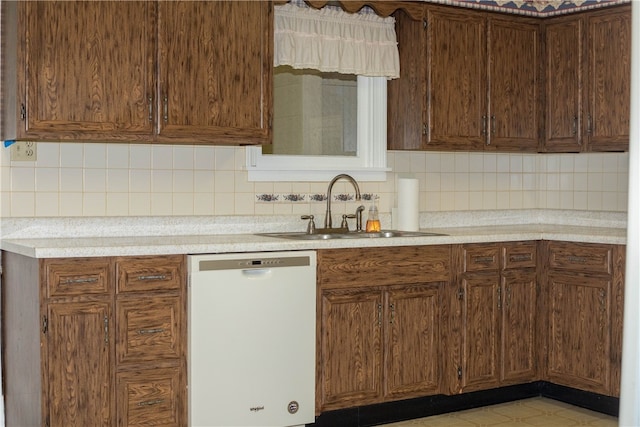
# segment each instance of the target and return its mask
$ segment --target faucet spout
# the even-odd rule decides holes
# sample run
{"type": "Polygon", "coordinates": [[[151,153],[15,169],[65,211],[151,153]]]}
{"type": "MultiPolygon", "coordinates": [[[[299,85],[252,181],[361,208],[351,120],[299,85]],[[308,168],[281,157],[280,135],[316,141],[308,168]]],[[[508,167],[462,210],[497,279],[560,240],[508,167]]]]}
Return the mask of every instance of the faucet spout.
{"type": "Polygon", "coordinates": [[[332,190],[335,182],[341,179],[345,179],[351,182],[355,190],[356,194],[356,200],[361,201],[361,195],[360,190],[358,184],[355,179],[351,176],[347,174],[339,174],[332,179],[329,183],[327,191],[327,204],[324,224],[324,228],[332,228],[331,207],[332,190]]]}

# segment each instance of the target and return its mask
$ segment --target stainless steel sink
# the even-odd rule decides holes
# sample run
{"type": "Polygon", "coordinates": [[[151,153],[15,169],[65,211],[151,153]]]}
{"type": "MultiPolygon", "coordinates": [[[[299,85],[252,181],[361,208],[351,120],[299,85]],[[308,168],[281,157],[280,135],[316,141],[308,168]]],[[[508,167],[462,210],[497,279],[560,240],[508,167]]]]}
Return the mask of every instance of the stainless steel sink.
{"type": "Polygon", "coordinates": [[[409,231],[387,230],[383,230],[379,232],[357,232],[335,233],[323,233],[309,234],[305,232],[284,232],[262,233],[257,233],[258,235],[270,237],[298,240],[318,240],[341,239],[379,238],[410,237],[444,236],[447,234],[429,232],[409,231]]]}

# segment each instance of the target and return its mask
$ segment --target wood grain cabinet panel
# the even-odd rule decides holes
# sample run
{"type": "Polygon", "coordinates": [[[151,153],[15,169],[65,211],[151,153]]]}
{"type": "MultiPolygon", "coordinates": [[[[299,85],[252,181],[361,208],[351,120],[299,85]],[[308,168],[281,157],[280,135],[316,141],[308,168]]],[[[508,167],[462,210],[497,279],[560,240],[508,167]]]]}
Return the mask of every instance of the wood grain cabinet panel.
{"type": "Polygon", "coordinates": [[[546,337],[548,350],[546,371],[547,379],[552,382],[610,396],[619,396],[624,282],[625,246],[563,242],[546,242],[545,247],[547,270],[545,275],[546,309],[546,337]]]}
{"type": "Polygon", "coordinates": [[[118,363],[177,360],[181,357],[184,346],[184,337],[180,326],[184,323],[182,305],[182,300],[179,295],[149,298],[134,298],[117,301],[117,321],[118,344],[116,350],[118,363]]]}
{"type": "Polygon", "coordinates": [[[155,5],[151,2],[82,2],[78,1],[62,2],[35,1],[19,3],[19,33],[22,37],[18,70],[18,105],[14,106],[17,118],[19,138],[42,140],[66,140],[87,139],[110,140],[131,140],[150,139],[153,134],[153,123],[150,117],[153,97],[154,15],[155,5]]]}
{"type": "Polygon", "coordinates": [[[113,419],[112,410],[114,401],[113,390],[113,377],[114,365],[112,355],[114,339],[110,329],[112,322],[111,304],[107,302],[64,302],[46,304],[47,326],[44,341],[45,367],[43,371],[45,404],[45,425],[53,427],[84,426],[112,426],[113,419]]]}
{"type": "Polygon", "coordinates": [[[506,18],[501,15],[425,4],[422,23],[400,12],[396,14],[401,77],[388,83],[388,148],[413,150],[520,151],[537,152],[541,135],[540,102],[540,21],[514,16],[506,18]]]}
{"type": "Polygon", "coordinates": [[[320,250],[318,254],[318,291],[319,299],[317,329],[318,353],[316,412],[395,400],[442,393],[446,386],[445,370],[447,345],[448,287],[450,283],[450,246],[434,246],[430,247],[398,247],[391,251],[386,248],[320,250]]]}
{"type": "Polygon", "coordinates": [[[183,373],[179,368],[168,368],[119,373],[117,377],[117,398],[118,404],[117,427],[138,426],[154,426],[181,427],[185,425],[185,421],[182,417],[185,412],[186,401],[185,396],[179,392],[184,382],[183,373]]]}
{"type": "Polygon", "coordinates": [[[186,282],[184,256],[114,257],[37,259],[3,251],[3,304],[10,308],[3,309],[3,361],[6,367],[5,420],[11,426],[40,425],[48,427],[153,425],[182,426],[187,425],[186,396],[186,282]],[[139,288],[137,274],[153,274],[170,271],[172,281],[155,280],[155,286],[139,288]],[[134,275],[116,274],[117,267],[134,275]],[[130,287],[117,282],[132,278],[130,287]],[[116,288],[127,290],[118,295],[116,288]]]}
{"type": "Polygon", "coordinates": [[[545,51],[545,107],[546,125],[544,150],[550,152],[627,151],[629,142],[630,68],[631,13],[628,5],[549,19],[544,23],[545,51]]]}
{"type": "Polygon", "coordinates": [[[271,142],[273,45],[273,2],[235,1],[231,2],[95,1],[72,1],[58,2],[18,2],[18,7],[5,7],[9,20],[18,20],[18,49],[9,49],[10,54],[17,50],[17,65],[12,64],[16,58],[5,58],[12,65],[11,72],[16,74],[17,90],[5,99],[6,108],[16,112],[10,126],[18,139],[57,141],[132,141],[152,143],[260,144],[271,142]]]}
{"type": "Polygon", "coordinates": [[[514,242],[508,243],[462,245],[453,250],[460,254],[457,258],[461,264],[458,268],[460,272],[457,297],[458,311],[456,327],[459,331],[458,387],[451,390],[459,393],[533,381],[538,377],[538,320],[537,242],[514,242]]]}

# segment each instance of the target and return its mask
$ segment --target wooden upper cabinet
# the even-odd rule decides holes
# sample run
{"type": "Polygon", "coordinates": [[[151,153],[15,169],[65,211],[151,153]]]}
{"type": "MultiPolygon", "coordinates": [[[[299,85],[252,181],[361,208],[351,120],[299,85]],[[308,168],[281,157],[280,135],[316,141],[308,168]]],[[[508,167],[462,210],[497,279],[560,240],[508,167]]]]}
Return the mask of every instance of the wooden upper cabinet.
{"type": "Polygon", "coordinates": [[[272,76],[273,7],[270,2],[240,1],[217,1],[213,2],[159,2],[159,94],[161,106],[158,111],[158,139],[165,141],[181,140],[206,142],[212,140],[231,143],[267,143],[270,139],[272,76]]]}
{"type": "Polygon", "coordinates": [[[576,152],[582,151],[582,99],[580,95],[584,79],[584,75],[581,65],[584,30],[583,20],[570,16],[554,19],[547,24],[545,30],[546,49],[545,56],[546,70],[545,147],[545,151],[576,152]]]}
{"type": "Polygon", "coordinates": [[[545,25],[545,84],[546,100],[545,105],[546,125],[544,151],[551,152],[612,151],[628,150],[630,105],[630,9],[627,5],[581,14],[549,19],[545,25]]]}
{"type": "Polygon", "coordinates": [[[389,81],[388,100],[388,148],[394,149],[455,150],[480,151],[486,150],[537,152],[541,133],[540,106],[540,24],[538,20],[513,16],[508,17],[461,9],[425,5],[424,22],[415,21],[401,13],[396,13],[401,70],[401,79],[389,81]]]}
{"type": "Polygon", "coordinates": [[[538,150],[540,122],[539,116],[540,46],[540,24],[536,22],[510,19],[500,19],[493,17],[489,19],[488,31],[489,35],[488,45],[489,69],[488,75],[489,85],[489,114],[487,126],[489,130],[486,136],[486,148],[501,151],[525,151],[534,152],[538,150]]]}
{"type": "Polygon", "coordinates": [[[485,142],[487,105],[486,56],[486,20],[484,15],[460,12],[449,12],[434,10],[427,13],[427,32],[428,48],[427,59],[428,67],[427,121],[425,125],[425,148],[444,150],[482,150],[485,142]]]}
{"type": "Polygon", "coordinates": [[[587,20],[588,40],[587,48],[588,70],[587,90],[588,96],[585,102],[587,113],[586,143],[589,151],[623,151],[628,149],[630,117],[630,70],[631,20],[630,7],[625,7],[618,10],[590,15],[587,20]]]}
{"type": "Polygon", "coordinates": [[[153,13],[155,6],[150,2],[64,2],[30,1],[20,3],[19,31],[22,37],[18,70],[18,103],[16,110],[18,116],[17,137],[25,139],[39,139],[69,140],[80,139],[125,140],[149,139],[153,132],[150,114],[153,91],[153,56],[154,48],[153,13]]]}
{"type": "Polygon", "coordinates": [[[18,66],[13,65],[17,74],[18,85],[15,105],[7,106],[15,111],[15,138],[31,140],[74,140],[125,141],[225,144],[268,144],[271,139],[273,33],[273,7],[271,2],[238,1],[185,2],[30,1],[20,2],[16,12],[19,16],[19,32],[18,66]]]}

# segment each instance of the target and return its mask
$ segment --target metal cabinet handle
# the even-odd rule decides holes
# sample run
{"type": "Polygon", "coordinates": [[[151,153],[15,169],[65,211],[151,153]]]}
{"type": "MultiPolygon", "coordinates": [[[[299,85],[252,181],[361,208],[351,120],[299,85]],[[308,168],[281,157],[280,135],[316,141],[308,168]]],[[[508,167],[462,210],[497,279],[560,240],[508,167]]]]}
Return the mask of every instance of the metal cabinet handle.
{"type": "Polygon", "coordinates": [[[166,280],[167,276],[163,274],[159,274],[161,275],[139,275],[137,279],[141,281],[158,280],[166,280]]]}
{"type": "Polygon", "coordinates": [[[587,262],[588,258],[587,257],[577,256],[568,256],[568,261],[575,263],[583,264],[587,262]]]}
{"type": "Polygon", "coordinates": [[[94,283],[98,282],[98,278],[94,277],[88,278],[84,277],[86,278],[68,279],[59,283],[63,285],[74,284],[94,283]]]}
{"type": "Polygon", "coordinates": [[[590,112],[587,116],[587,134],[590,135],[591,135],[593,130],[592,125],[592,118],[590,112]]]}
{"type": "Polygon", "coordinates": [[[498,310],[501,310],[502,306],[502,291],[501,287],[498,287],[497,292],[497,306],[498,310]]]}
{"type": "Polygon", "coordinates": [[[573,119],[572,135],[574,136],[578,135],[577,134],[578,117],[574,115],[573,119]]]}
{"type": "Polygon", "coordinates": [[[160,404],[164,402],[164,399],[156,399],[154,400],[153,400],[141,402],[138,403],[137,406],[142,407],[147,406],[151,406],[160,404]]]}
{"type": "Polygon", "coordinates": [[[165,123],[168,123],[168,96],[165,94],[163,98],[163,119],[165,123]]]}
{"type": "Polygon", "coordinates": [[[165,331],[165,329],[163,328],[154,328],[150,329],[141,329],[136,332],[140,335],[153,334],[161,333],[165,331]]]}
{"type": "Polygon", "coordinates": [[[390,324],[393,324],[395,320],[395,306],[394,304],[390,304],[389,309],[390,307],[390,324]]]}
{"type": "Polygon", "coordinates": [[[473,260],[476,263],[493,263],[495,258],[492,256],[476,256],[478,257],[474,257],[473,260]]]}
{"type": "Polygon", "coordinates": [[[148,98],[148,111],[149,115],[148,116],[148,120],[150,123],[153,122],[153,99],[150,95],[148,98]]]}
{"type": "Polygon", "coordinates": [[[532,259],[532,255],[530,254],[521,254],[519,255],[511,255],[509,258],[510,261],[515,262],[529,261],[532,259]]]}
{"type": "Polygon", "coordinates": [[[378,304],[378,325],[381,326],[382,326],[382,304],[378,304]]]}
{"type": "Polygon", "coordinates": [[[485,136],[487,135],[487,117],[488,116],[484,115],[482,117],[482,135],[485,136]]]}

